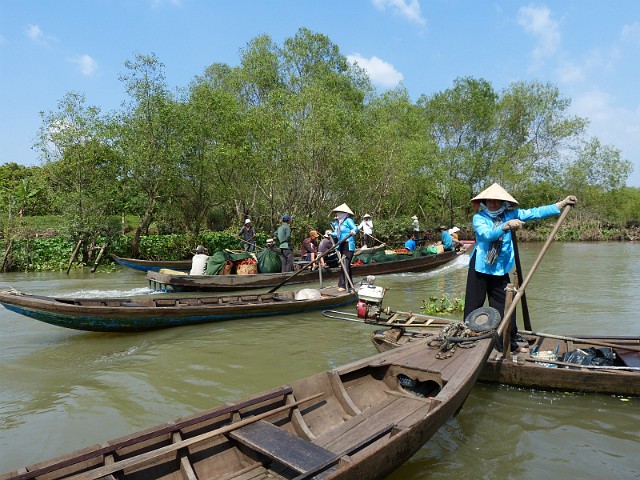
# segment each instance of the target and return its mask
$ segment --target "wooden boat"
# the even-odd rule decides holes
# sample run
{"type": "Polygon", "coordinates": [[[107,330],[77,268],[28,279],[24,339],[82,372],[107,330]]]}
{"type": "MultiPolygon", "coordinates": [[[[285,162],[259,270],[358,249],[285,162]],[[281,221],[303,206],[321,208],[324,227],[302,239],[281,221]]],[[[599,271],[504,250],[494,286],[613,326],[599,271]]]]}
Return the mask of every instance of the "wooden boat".
{"type": "Polygon", "coordinates": [[[80,330],[107,332],[124,332],[141,331],[249,317],[281,315],[341,306],[354,302],[357,294],[340,291],[335,287],[321,289],[307,289],[297,292],[292,291],[261,294],[248,294],[217,296],[201,296],[190,298],[152,295],[147,297],[125,298],[69,298],[28,295],[12,289],[0,291],[0,304],[12,311],[57,326],[80,330]]]}
{"type": "MultiPolygon", "coordinates": [[[[147,271],[147,278],[149,287],[157,291],[169,292],[192,291],[227,291],[244,289],[267,288],[277,286],[292,273],[263,273],[244,275],[208,275],[198,276],[184,275],[174,272],[161,272],[147,271]]],[[[376,275],[409,272],[417,272],[428,271],[439,267],[456,258],[459,253],[451,251],[440,254],[417,257],[408,256],[404,259],[392,261],[351,266],[353,277],[365,277],[369,275],[376,275]]],[[[295,284],[313,282],[319,282],[319,272],[310,270],[300,273],[288,283],[295,284]]],[[[340,268],[329,268],[322,271],[322,280],[337,279],[340,275],[340,268]]]]}
{"type": "Polygon", "coordinates": [[[470,349],[458,349],[453,356],[442,359],[435,357],[439,351],[417,342],[305,378],[241,401],[97,445],[1,475],[0,480],[57,479],[88,480],[102,478],[125,480],[142,479],[286,479],[299,478],[348,479],[381,479],[411,457],[464,403],[490,350],[489,338],[470,349]]]}
{"type": "Polygon", "coordinates": [[[185,260],[170,261],[166,260],[145,260],[120,257],[114,254],[110,254],[111,259],[118,264],[122,266],[145,272],[150,271],[158,271],[162,269],[172,269],[172,270],[189,272],[191,268],[192,263],[191,259],[185,260]]]}
{"type": "MultiPolygon", "coordinates": [[[[480,374],[478,381],[510,385],[525,388],[623,395],[640,396],[640,336],[562,336],[520,330],[521,337],[530,346],[529,353],[518,353],[505,357],[495,349],[491,353],[480,374]],[[581,365],[562,361],[569,352],[603,347],[612,349],[615,354],[613,366],[581,365]]],[[[421,339],[432,334],[421,326],[430,317],[414,314],[409,317],[396,318],[392,323],[402,320],[406,326],[375,331],[370,338],[378,351],[384,352],[421,339]]],[[[446,319],[431,319],[430,329],[446,323],[446,319]]]]}

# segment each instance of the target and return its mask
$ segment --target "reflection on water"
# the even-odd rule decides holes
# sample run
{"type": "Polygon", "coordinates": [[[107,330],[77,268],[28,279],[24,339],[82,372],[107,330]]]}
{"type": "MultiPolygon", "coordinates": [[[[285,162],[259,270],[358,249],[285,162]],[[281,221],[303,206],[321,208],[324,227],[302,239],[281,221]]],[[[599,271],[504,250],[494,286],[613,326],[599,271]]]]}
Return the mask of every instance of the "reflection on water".
{"type": "MultiPolygon", "coordinates": [[[[376,352],[368,339],[370,326],[324,318],[318,313],[262,319],[237,320],[144,333],[110,334],[71,331],[49,325],[0,309],[0,473],[15,468],[238,399],[376,352]]],[[[519,390],[502,386],[477,385],[457,418],[450,420],[422,450],[389,478],[503,478],[526,479],[558,474],[573,478],[631,478],[640,474],[637,436],[640,400],[598,395],[577,395],[519,390]]],[[[552,244],[527,290],[534,329],[558,334],[599,333],[640,335],[640,299],[635,291],[640,283],[640,244],[552,244]]],[[[116,274],[93,274],[73,270],[68,278],[65,274],[0,274],[0,289],[9,285],[29,293],[72,296],[122,296],[147,293],[144,274],[124,269],[116,274]]],[[[451,297],[463,296],[468,257],[462,257],[438,271],[380,277],[377,283],[390,288],[384,303],[398,310],[417,310],[423,300],[446,293],[451,297]]],[[[539,252],[540,244],[520,244],[525,274],[539,252]]]]}

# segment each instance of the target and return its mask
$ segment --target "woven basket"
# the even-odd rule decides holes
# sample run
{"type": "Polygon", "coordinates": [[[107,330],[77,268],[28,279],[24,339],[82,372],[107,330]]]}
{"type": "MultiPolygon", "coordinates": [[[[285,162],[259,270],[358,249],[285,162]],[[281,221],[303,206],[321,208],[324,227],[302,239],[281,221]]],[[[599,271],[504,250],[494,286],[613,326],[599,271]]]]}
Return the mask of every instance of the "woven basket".
{"type": "Polygon", "coordinates": [[[236,269],[236,273],[240,275],[244,275],[257,274],[258,272],[258,268],[257,264],[245,264],[241,265],[238,265],[236,269]]]}
{"type": "Polygon", "coordinates": [[[233,267],[233,262],[229,261],[226,261],[223,265],[218,274],[219,275],[227,275],[231,274],[233,267]]]}

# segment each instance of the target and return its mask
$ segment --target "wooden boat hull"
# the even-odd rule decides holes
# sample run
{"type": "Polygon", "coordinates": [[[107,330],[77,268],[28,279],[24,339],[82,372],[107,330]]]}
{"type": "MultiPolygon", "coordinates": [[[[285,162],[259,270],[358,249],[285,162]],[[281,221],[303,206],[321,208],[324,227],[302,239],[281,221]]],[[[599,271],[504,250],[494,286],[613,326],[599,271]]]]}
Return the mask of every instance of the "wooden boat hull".
{"type": "MultiPolygon", "coordinates": [[[[254,274],[246,275],[209,275],[197,276],[148,271],[147,276],[149,287],[156,291],[169,292],[198,291],[230,291],[243,289],[268,288],[276,286],[292,275],[291,273],[254,274]]],[[[352,270],[353,277],[365,277],[369,275],[377,275],[397,273],[428,271],[439,267],[456,258],[457,252],[445,252],[445,253],[401,260],[360,265],[353,265],[352,270]]],[[[287,284],[299,284],[319,281],[319,271],[304,271],[293,278],[287,284]]],[[[341,273],[339,268],[323,269],[322,276],[323,280],[337,279],[341,273]]]]}
{"type": "MultiPolygon", "coordinates": [[[[537,361],[528,353],[518,353],[515,357],[503,358],[497,350],[492,351],[479,376],[479,381],[535,389],[636,396],[640,396],[640,370],[626,370],[619,368],[623,366],[640,368],[640,353],[624,349],[624,345],[636,348],[640,347],[640,337],[617,337],[571,336],[567,338],[578,338],[586,341],[581,343],[550,338],[537,335],[523,335],[531,347],[530,352],[537,345],[539,351],[555,351],[557,345],[558,351],[557,355],[560,359],[567,351],[595,346],[600,342],[616,344],[621,346],[615,349],[617,356],[615,368],[585,368],[578,365],[569,368],[565,365],[549,363],[543,360],[537,361]]],[[[397,337],[377,332],[372,335],[372,340],[378,351],[387,351],[413,341],[409,336],[397,337]]]]}
{"type": "Polygon", "coordinates": [[[136,259],[120,257],[113,254],[109,254],[113,261],[122,266],[145,272],[150,271],[159,271],[162,269],[168,269],[188,272],[191,270],[192,260],[164,261],[159,261],[136,259]]]}
{"type": "Polygon", "coordinates": [[[269,294],[253,294],[183,298],[162,297],[156,296],[137,299],[75,299],[33,296],[12,292],[0,292],[0,303],[9,310],[52,325],[79,330],[106,332],[127,332],[142,331],[227,320],[263,316],[282,315],[341,306],[354,302],[356,298],[356,293],[340,292],[335,287],[318,290],[321,294],[319,299],[294,300],[295,292],[288,292],[269,294]]]}
{"type": "Polygon", "coordinates": [[[408,459],[450,418],[462,407],[490,350],[487,340],[470,349],[460,349],[450,358],[439,360],[435,355],[438,351],[418,342],[299,380],[242,401],[91,447],[0,476],[0,480],[56,479],[69,478],[88,480],[105,477],[123,480],[144,479],[238,478],[265,479],[317,478],[330,479],[376,479],[384,477],[408,459]]]}

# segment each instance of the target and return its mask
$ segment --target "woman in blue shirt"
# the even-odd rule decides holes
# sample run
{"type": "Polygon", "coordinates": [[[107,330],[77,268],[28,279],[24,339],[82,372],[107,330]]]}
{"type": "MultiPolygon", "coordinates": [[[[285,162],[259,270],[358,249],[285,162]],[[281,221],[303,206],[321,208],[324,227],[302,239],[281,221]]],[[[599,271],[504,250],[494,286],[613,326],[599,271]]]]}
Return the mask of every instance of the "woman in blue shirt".
{"type": "Polygon", "coordinates": [[[344,242],[338,248],[342,257],[343,264],[345,267],[341,272],[338,282],[338,291],[344,291],[350,287],[352,276],[351,262],[355,252],[355,236],[358,229],[352,217],[353,211],[344,203],[333,209],[337,219],[332,224],[334,229],[332,236],[339,242],[347,238],[344,242]],[[349,281],[345,276],[345,269],[348,273],[349,281]]]}
{"type": "MultiPolygon", "coordinates": [[[[514,268],[515,260],[511,232],[519,229],[527,221],[540,219],[559,214],[564,207],[576,203],[576,197],[570,195],[560,202],[544,206],[527,209],[517,209],[518,203],[511,195],[498,184],[496,182],[471,200],[479,211],[472,217],[476,240],[471,256],[466,287],[464,316],[465,320],[471,312],[483,306],[488,296],[489,305],[504,315],[506,294],[505,288],[510,282],[509,272],[514,268]]],[[[516,315],[515,310],[511,317],[511,349],[515,352],[525,352],[527,347],[520,347],[516,341],[517,330],[516,323],[516,315]]]]}

